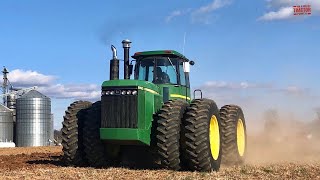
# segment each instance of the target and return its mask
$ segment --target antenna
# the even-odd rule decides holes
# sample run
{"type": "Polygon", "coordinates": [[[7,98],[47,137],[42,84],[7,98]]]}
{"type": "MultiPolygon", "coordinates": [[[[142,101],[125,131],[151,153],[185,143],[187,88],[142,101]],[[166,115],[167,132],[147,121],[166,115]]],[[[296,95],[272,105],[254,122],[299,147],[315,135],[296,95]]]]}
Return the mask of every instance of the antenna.
{"type": "Polygon", "coordinates": [[[183,56],[184,54],[185,47],[186,41],[186,32],[184,33],[183,46],[183,56]]]}

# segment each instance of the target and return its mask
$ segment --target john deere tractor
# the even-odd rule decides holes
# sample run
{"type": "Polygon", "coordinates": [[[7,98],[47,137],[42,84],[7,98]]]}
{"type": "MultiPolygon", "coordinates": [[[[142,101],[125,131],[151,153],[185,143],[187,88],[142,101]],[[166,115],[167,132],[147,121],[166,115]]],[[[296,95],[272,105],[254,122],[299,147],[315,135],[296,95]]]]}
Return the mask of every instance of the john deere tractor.
{"type": "Polygon", "coordinates": [[[127,40],[122,41],[124,52],[124,79],[119,79],[119,61],[116,48],[112,45],[113,58],[110,62],[110,80],[102,82],[101,100],[94,103],[83,101],[76,101],[69,106],[64,117],[62,132],[63,140],[63,159],[66,164],[77,166],[87,166],[100,167],[118,164],[125,160],[124,156],[131,156],[135,162],[148,162],[156,167],[174,170],[208,171],[219,170],[221,162],[230,165],[239,165],[245,162],[246,150],[246,126],[243,111],[238,105],[225,105],[219,110],[215,102],[210,99],[202,98],[201,90],[198,98],[191,98],[189,76],[190,66],[195,63],[174,50],[164,50],[137,52],[132,56],[133,60],[129,63],[129,51],[131,42],[127,40]],[[130,79],[131,74],[134,78],[130,79]]]}

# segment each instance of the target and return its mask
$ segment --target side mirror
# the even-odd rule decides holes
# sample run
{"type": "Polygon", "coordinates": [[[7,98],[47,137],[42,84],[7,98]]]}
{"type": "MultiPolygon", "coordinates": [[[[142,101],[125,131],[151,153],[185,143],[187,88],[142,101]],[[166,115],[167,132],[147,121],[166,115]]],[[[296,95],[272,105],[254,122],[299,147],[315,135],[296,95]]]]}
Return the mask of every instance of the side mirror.
{"type": "Polygon", "coordinates": [[[133,65],[131,63],[129,66],[129,74],[132,75],[133,71],[133,65]]]}
{"type": "Polygon", "coordinates": [[[183,62],[183,68],[185,73],[189,73],[190,71],[190,66],[189,62],[183,62]]]}
{"type": "Polygon", "coordinates": [[[195,63],[194,61],[190,61],[189,64],[193,66],[195,63]]]}

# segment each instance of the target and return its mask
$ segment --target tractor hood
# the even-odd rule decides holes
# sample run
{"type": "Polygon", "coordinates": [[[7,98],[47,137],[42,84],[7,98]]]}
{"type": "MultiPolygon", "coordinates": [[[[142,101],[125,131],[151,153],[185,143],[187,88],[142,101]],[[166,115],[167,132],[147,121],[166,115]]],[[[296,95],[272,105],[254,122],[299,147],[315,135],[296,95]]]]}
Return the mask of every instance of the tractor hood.
{"type": "Polygon", "coordinates": [[[102,86],[101,107],[101,119],[100,138],[108,141],[112,141],[113,143],[142,145],[150,145],[151,140],[150,139],[151,129],[154,113],[160,109],[163,103],[160,88],[156,85],[147,81],[137,80],[128,80],[111,80],[103,82],[102,86]],[[127,90],[136,91],[136,94],[120,94],[115,91],[119,90],[123,91],[127,90]],[[102,92],[112,91],[114,90],[115,94],[105,94],[102,92]]]}
{"type": "Polygon", "coordinates": [[[150,82],[141,80],[107,80],[109,81],[104,81],[102,85],[102,89],[104,87],[113,87],[130,86],[137,86],[139,88],[143,88],[151,90],[157,92],[155,93],[159,93],[160,92],[160,88],[156,85],[150,82]]]}

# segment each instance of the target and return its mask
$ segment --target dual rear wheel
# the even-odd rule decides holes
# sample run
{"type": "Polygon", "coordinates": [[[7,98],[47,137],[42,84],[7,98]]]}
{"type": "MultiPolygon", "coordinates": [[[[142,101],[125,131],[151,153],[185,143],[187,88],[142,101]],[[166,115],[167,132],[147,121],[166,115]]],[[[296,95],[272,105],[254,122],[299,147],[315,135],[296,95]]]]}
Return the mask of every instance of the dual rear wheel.
{"type": "Polygon", "coordinates": [[[91,107],[92,103],[85,101],[77,101],[72,103],[65,112],[64,120],[62,123],[63,126],[61,130],[62,134],[62,140],[63,150],[64,154],[62,158],[65,164],[68,165],[83,166],[87,165],[87,159],[85,155],[83,141],[83,128],[86,117],[87,111],[91,107]]]}
{"type": "Polygon", "coordinates": [[[206,99],[197,99],[192,101],[185,114],[182,131],[183,141],[181,141],[183,158],[186,163],[187,169],[194,171],[205,171],[218,170],[220,166],[221,158],[221,150],[220,139],[221,135],[220,126],[221,122],[219,116],[219,110],[213,100],[206,99]]]}
{"type": "Polygon", "coordinates": [[[242,110],[239,106],[233,105],[225,105],[220,110],[221,126],[221,130],[223,135],[221,139],[222,141],[221,145],[223,150],[222,155],[222,163],[228,165],[239,165],[243,164],[246,156],[247,144],[246,126],[245,121],[244,115],[242,110]]]}
{"type": "Polygon", "coordinates": [[[208,171],[219,170],[221,162],[228,165],[239,165],[244,163],[246,152],[246,129],[244,116],[241,108],[235,105],[228,105],[224,106],[219,110],[215,102],[209,99],[195,99],[189,105],[180,100],[173,100],[164,104],[154,120],[156,123],[156,129],[155,134],[157,138],[156,149],[161,160],[161,168],[176,170],[185,169],[193,171],[208,171]]]}
{"type": "Polygon", "coordinates": [[[70,105],[65,113],[63,124],[62,133],[62,140],[63,150],[64,154],[62,158],[63,162],[67,165],[80,166],[84,166],[101,167],[109,165],[115,163],[115,157],[119,154],[118,147],[112,145],[108,145],[104,143],[100,140],[100,136],[99,132],[101,120],[101,102],[99,101],[92,103],[85,101],[76,101],[70,105]]]}

